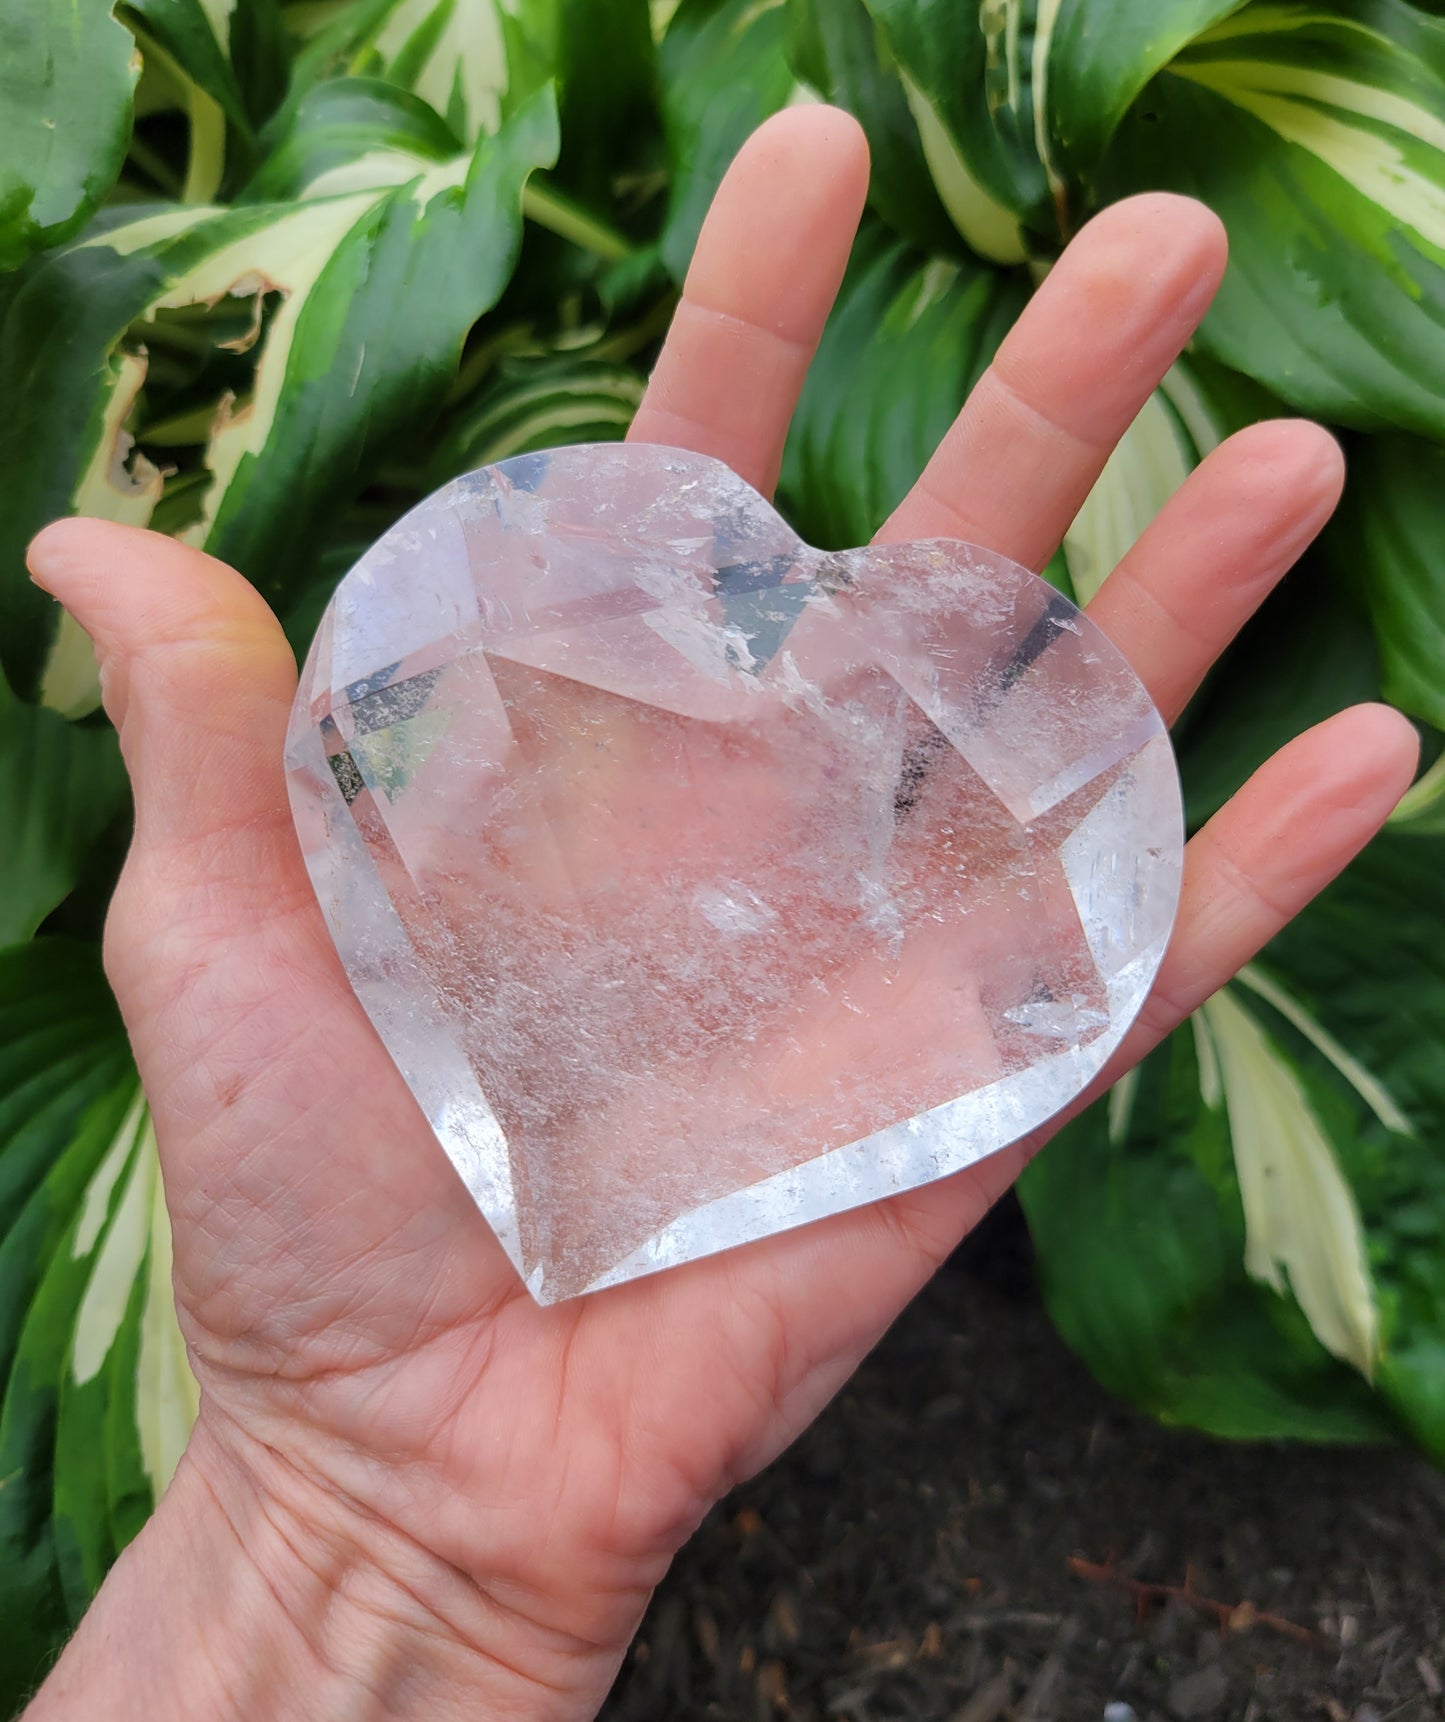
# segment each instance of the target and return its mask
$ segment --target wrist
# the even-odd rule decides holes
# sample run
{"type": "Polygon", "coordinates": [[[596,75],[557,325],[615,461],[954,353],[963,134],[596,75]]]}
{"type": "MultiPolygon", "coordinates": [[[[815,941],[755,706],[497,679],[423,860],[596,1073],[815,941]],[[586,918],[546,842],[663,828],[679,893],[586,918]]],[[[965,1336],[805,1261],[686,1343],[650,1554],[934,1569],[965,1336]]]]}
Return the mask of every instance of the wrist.
{"type": "Polygon", "coordinates": [[[361,1722],[369,1718],[424,1717],[431,1722],[496,1715],[520,1722],[585,1722],[599,1707],[620,1659],[620,1649],[550,1641],[530,1622],[511,1619],[478,1582],[321,1490],[266,1448],[242,1457],[205,1427],[204,1417],[156,1514],[116,1564],[60,1661],[25,1716],[25,1722],[80,1722],[101,1714],[118,1722],[191,1722],[200,1715],[218,1722],[361,1722]]]}

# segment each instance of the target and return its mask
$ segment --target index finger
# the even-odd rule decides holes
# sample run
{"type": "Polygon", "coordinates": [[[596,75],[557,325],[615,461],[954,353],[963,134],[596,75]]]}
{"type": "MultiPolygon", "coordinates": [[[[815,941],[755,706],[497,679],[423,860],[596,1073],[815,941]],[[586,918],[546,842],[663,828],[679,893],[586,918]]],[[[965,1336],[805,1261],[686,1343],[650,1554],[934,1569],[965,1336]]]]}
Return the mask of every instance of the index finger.
{"type": "Polygon", "coordinates": [[[630,431],[628,440],[672,445],[719,458],[766,495],[773,490],[793,409],[843,274],[868,188],[868,150],[861,130],[851,116],[829,106],[813,105],[777,113],[749,138],[727,173],[708,213],[662,353],[630,431]]]}

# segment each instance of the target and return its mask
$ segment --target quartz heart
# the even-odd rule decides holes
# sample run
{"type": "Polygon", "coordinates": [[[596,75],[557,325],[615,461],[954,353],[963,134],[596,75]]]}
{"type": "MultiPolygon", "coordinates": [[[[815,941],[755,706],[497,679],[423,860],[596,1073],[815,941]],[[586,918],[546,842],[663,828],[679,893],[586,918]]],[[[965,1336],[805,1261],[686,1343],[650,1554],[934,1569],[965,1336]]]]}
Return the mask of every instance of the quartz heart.
{"type": "Polygon", "coordinates": [[[353,987],[468,1188],[539,1302],[611,1285],[928,1182],[1004,1147],[1066,1106],[1099,1072],[1148,994],[1173,923],[1182,863],[1181,795],[1165,728],[1137,677],[1104,636],[1052,587],[1003,557],[946,540],[826,554],[806,547],[763,498],[718,461],[632,444],[530,453],[454,481],[409,513],[345,577],[322,621],[303,674],[286,745],[291,797],[305,860],[353,987]]]}

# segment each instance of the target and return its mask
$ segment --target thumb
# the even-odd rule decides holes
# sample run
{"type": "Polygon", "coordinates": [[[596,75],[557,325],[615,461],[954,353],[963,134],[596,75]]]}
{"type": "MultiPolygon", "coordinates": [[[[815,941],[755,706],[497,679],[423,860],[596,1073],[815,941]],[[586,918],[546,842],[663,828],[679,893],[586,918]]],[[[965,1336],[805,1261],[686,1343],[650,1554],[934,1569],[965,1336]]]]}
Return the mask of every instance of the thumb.
{"type": "MultiPolygon", "coordinates": [[[[344,975],[307,876],[289,810],[282,753],[296,679],[291,649],[269,607],[239,573],[161,535],[97,521],[72,519],[47,528],[30,547],[35,582],[58,598],[95,643],[106,707],[118,730],[137,801],[136,834],[106,929],[106,965],[129,1028],[155,1119],[171,1213],[213,1217],[191,1238],[177,1227],[177,1279],[198,1306],[215,1308],[217,1285],[255,1287],[260,1306],[239,1312],[235,1325],[254,1335],[267,1330],[276,1308],[321,1327],[335,1311],[286,1276],[333,1287],[337,1308],[374,1310],[376,1336],[411,1333],[390,1269],[400,1248],[419,1252],[453,1235],[474,1238],[481,1218],[443,1154],[425,1150],[426,1122],[385,1055],[344,975]]],[[[503,1277],[498,1250],[475,1252],[503,1277]]],[[[417,1274],[416,1302],[432,1295],[417,1274]]]]}
{"type": "Polygon", "coordinates": [[[204,850],[208,882],[252,880],[275,887],[277,862],[289,857],[291,875],[301,872],[289,826],[281,752],[296,680],[291,650],[274,615],[250,583],[220,562],[163,535],[97,520],[75,519],[48,526],[32,543],[28,560],[35,583],[59,599],[96,646],[104,705],[118,731],[137,799],[134,863],[175,874],[170,882],[179,885],[204,850]]]}

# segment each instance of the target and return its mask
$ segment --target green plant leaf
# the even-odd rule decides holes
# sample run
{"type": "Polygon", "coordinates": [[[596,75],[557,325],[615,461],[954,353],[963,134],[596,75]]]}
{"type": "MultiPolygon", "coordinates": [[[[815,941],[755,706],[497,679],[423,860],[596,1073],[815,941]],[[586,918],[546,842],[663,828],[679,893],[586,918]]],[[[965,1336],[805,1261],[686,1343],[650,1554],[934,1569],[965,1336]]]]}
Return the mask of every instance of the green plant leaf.
{"type": "Polygon", "coordinates": [[[403,184],[441,164],[457,160],[462,147],[456,135],[425,101],[409,92],[374,78],[346,77],[320,83],[302,98],[258,173],[243,190],[240,202],[281,203],[293,198],[316,198],[403,184]]]}
{"type": "Polygon", "coordinates": [[[43,920],[75,887],[92,846],[125,806],[128,783],[113,730],[80,728],[55,712],[21,702],[0,682],[0,931],[0,947],[30,939],[43,920]]]}
{"type": "Polygon", "coordinates": [[[1445,967],[1440,958],[1442,925],[1440,882],[1445,865],[1445,838],[1388,831],[1269,948],[1270,969],[1287,982],[1292,992],[1383,1086],[1414,1127],[1411,1134],[1368,1132],[1361,1153],[1347,1168],[1363,1217],[1380,1309],[1381,1353],[1375,1376],[1377,1390],[1417,1440],[1440,1462],[1445,1458],[1445,1166],[1438,1148],[1445,1130],[1445,1072],[1438,1051],[1445,1032],[1445,967]]]}
{"type": "Polygon", "coordinates": [[[1266,951],[1265,958],[1141,1066],[1110,1100],[1067,1129],[1030,1170],[1022,1186],[1052,1311],[1063,1332],[1109,1386],[1164,1416],[1227,1435],[1354,1439],[1405,1429],[1436,1457],[1445,1456],[1445,1402],[1438,1375],[1445,1321],[1445,1171],[1438,1154],[1445,1099],[1438,1047],[1445,1032],[1445,970],[1440,961],[1442,840],[1393,834],[1380,839],[1266,951]]]}
{"type": "Polygon", "coordinates": [[[1288,1436],[1312,1440],[1366,1440],[1392,1434],[1396,1425],[1359,1373],[1330,1354],[1295,1301],[1252,1279],[1246,1270],[1247,1227],[1222,1091],[1216,1083],[1207,1102],[1195,1035],[1186,1024],[1114,1092],[1112,1108],[1099,1104],[1066,1128],[1030,1167],[1019,1187],[1037,1252],[1041,1287],[1060,1332],[1107,1388],[1162,1418],[1237,1439],[1288,1436]]]}
{"type": "Polygon", "coordinates": [[[645,172],[653,165],[661,147],[658,71],[648,0],[554,0],[558,8],[553,69],[559,88],[562,147],[557,171],[559,179],[572,191],[603,207],[614,199],[619,180],[645,172]]]}
{"type": "Polygon", "coordinates": [[[1439,729],[1445,727],[1445,448],[1401,433],[1361,439],[1350,455],[1350,480],[1344,505],[1329,540],[1335,564],[1368,609],[1382,659],[1384,696],[1405,711],[1439,729]]]}
{"type": "Polygon", "coordinates": [[[96,946],[44,939],[0,954],[0,1384],[0,1599],[7,1625],[0,1637],[0,1711],[8,1715],[28,1692],[73,1622],[67,1610],[53,1528],[55,1419],[74,1312],[83,1296],[88,1272],[114,1204],[116,1186],[135,1148],[141,1121],[139,1090],[119,1016],[103,980],[96,946]]]}
{"type": "MultiPolygon", "coordinates": [[[[283,592],[301,575],[328,513],[355,492],[360,478],[390,440],[427,421],[441,403],[471,326],[499,297],[510,275],[520,239],[522,190],[531,172],[556,160],[556,110],[550,91],[543,91],[472,153],[376,201],[368,194],[329,203],[330,244],[316,262],[303,263],[261,349],[251,410],[216,428],[206,455],[213,477],[202,525],[205,548],[238,566],[266,591],[283,592]]],[[[302,215],[318,217],[322,206],[311,203],[302,215]]]]}
{"type": "Polygon", "coordinates": [[[683,278],[711,199],[735,153],[753,129],[790,100],[797,86],[787,59],[787,23],[783,0],[680,0],[658,49],[663,115],[672,171],[671,202],[661,242],[661,255],[677,281],[683,278]]]}
{"type": "Polygon", "coordinates": [[[171,1283],[171,1244],[153,1132],[147,1120],[140,1127],[75,1315],[66,1367],[59,1382],[54,1451],[54,1537],[63,1589],[71,1619],[78,1620],[124,1542],[143,1523],[175,1471],[198,1412],[198,1394],[176,1318],[171,1283]]]}
{"type": "Polygon", "coordinates": [[[1445,835],[1445,752],[1437,756],[1427,770],[1423,772],[1397,806],[1389,821],[1391,825],[1413,835],[1445,835]]]}
{"type": "Polygon", "coordinates": [[[787,0],[790,62],[799,81],[857,117],[868,138],[871,159],[869,205],[902,237],[927,252],[956,252],[959,237],[936,192],[899,73],[883,37],[862,0],[787,0]]]}
{"type": "Polygon", "coordinates": [[[515,455],[565,444],[622,440],[642,398],[646,380],[631,368],[592,360],[560,358],[510,366],[461,413],[449,427],[427,468],[424,487],[432,490],[459,474],[515,455]]]}
{"type": "Polygon", "coordinates": [[[1085,215],[1094,171],[1126,110],[1156,72],[1200,32],[1246,4],[1241,0],[999,0],[864,0],[898,68],[934,185],[959,231],[974,250],[995,261],[1016,263],[1032,252],[1052,255],[1085,215]]]}
{"type": "MultiPolygon", "coordinates": [[[[1224,988],[1198,1012],[1194,1032],[1211,1046],[1200,1062],[1213,1068],[1201,1081],[1206,1107],[1224,1098],[1245,1225],[1244,1268],[1250,1278],[1296,1300],[1323,1348],[1370,1379],[1379,1349],[1379,1320],[1359,1212],[1336,1155],[1300,1077],[1244,1001],[1241,986],[1224,988]]],[[[1292,1019],[1343,1067],[1344,1054],[1305,1012],[1292,1019]]],[[[1379,1105],[1380,1120],[1390,1129],[1408,1133],[1409,1125],[1387,1096],[1379,1105]]],[[[1253,983],[1267,1000],[1291,1015],[1288,997],[1260,976],[1253,983]]]]}
{"type": "Polygon", "coordinates": [[[977,262],[923,257],[893,237],[879,222],[870,219],[862,228],[845,280],[804,387],[785,451],[778,495],[790,519],[809,541],[829,549],[866,543],[912,485],[1028,296],[1021,278],[977,262]]]}
{"type": "Polygon", "coordinates": [[[1106,195],[1160,186],[1202,197],[1223,217],[1231,237],[1230,269],[1199,336],[1207,350],[1297,407],[1340,423],[1374,429],[1392,425],[1445,438],[1445,25],[1400,0],[1340,0],[1326,11],[1297,0],[1262,0],[1229,18],[1184,49],[1147,89],[1121,126],[1100,175],[1106,195]]]}
{"type": "Polygon", "coordinates": [[[138,67],[130,34],[113,16],[114,0],[79,0],[72,5],[35,4],[33,0],[4,0],[0,7],[0,40],[5,44],[0,73],[0,110],[5,117],[0,153],[0,270],[13,269],[37,251],[57,243],[76,230],[114,183],[123,161],[131,127],[131,103],[138,67]]]}
{"type": "Polygon", "coordinates": [[[0,1649],[0,1712],[9,1714],[84,1610],[112,1560],[144,1521],[176,1467],[199,1403],[172,1301],[170,1235],[151,1128],[122,1027],[102,975],[97,947],[45,939],[0,955],[0,1486],[0,1599],[8,1625],[0,1649]]]}
{"type": "MultiPolygon", "coordinates": [[[[248,0],[241,7],[227,0],[122,0],[121,15],[134,32],[145,66],[137,103],[137,120],[173,107],[185,113],[189,131],[185,178],[178,189],[183,202],[206,203],[214,199],[224,183],[233,185],[254,163],[258,151],[257,130],[282,98],[289,69],[289,51],[276,0],[248,0]]],[[[156,176],[155,160],[148,152],[144,158],[156,176]]]]}
{"type": "Polygon", "coordinates": [[[965,242],[981,256],[1002,263],[1021,262],[1029,252],[1025,229],[1052,236],[1058,225],[1058,186],[1047,165],[1033,105],[1036,0],[1007,5],[973,0],[865,0],[900,74],[938,195],[965,242]]]}
{"type": "Polygon", "coordinates": [[[1045,79],[1044,104],[1051,155],[1060,174],[1084,182],[1090,181],[1122,118],[1144,87],[1180,50],[1208,28],[1242,9],[1248,0],[1082,0],[1045,0],[1036,6],[1033,69],[1035,103],[1041,70],[1045,79]]]}
{"type": "Polygon", "coordinates": [[[506,117],[529,102],[552,74],[557,54],[558,8],[565,0],[407,0],[364,0],[340,9],[311,39],[299,60],[289,103],[295,103],[318,82],[344,74],[381,79],[410,91],[433,108],[458,138],[471,145],[480,137],[497,131],[506,117]]]}
{"type": "Polygon", "coordinates": [[[175,73],[196,86],[248,142],[254,142],[254,131],[268,118],[283,94],[289,56],[276,0],[245,0],[245,5],[219,0],[122,0],[123,15],[136,31],[145,51],[161,51],[175,73]]]}
{"type": "Polygon", "coordinates": [[[161,494],[155,468],[133,455],[127,423],[147,373],[143,325],[164,309],[275,294],[279,302],[259,344],[251,397],[236,408],[223,402],[205,452],[210,478],[191,536],[243,569],[269,596],[280,597],[302,576],[333,511],[355,493],[383,447],[427,424],[444,397],[468,330],[506,286],[521,236],[521,191],[532,170],[555,159],[555,106],[545,90],[473,150],[428,167],[397,151],[366,152],[368,186],[298,204],[161,209],[110,220],[35,271],[12,303],[0,337],[0,386],[16,407],[0,430],[0,621],[5,668],[22,693],[36,687],[53,640],[53,610],[23,574],[23,546],[39,524],[73,510],[144,522],[161,494]]]}
{"type": "Polygon", "coordinates": [[[1272,754],[1307,728],[1352,705],[1381,697],[1379,658],[1366,615],[1351,595],[1341,590],[1324,555],[1312,550],[1276,589],[1208,679],[1175,732],[1190,828],[1212,816],[1272,754]]]}
{"type": "Polygon", "coordinates": [[[1064,558],[1077,602],[1087,603],[1165,503],[1204,456],[1233,431],[1270,413],[1274,403],[1245,379],[1235,377],[1206,360],[1187,355],[1177,361],[1116,446],[1096,484],[1065,535],[1064,558]]]}

